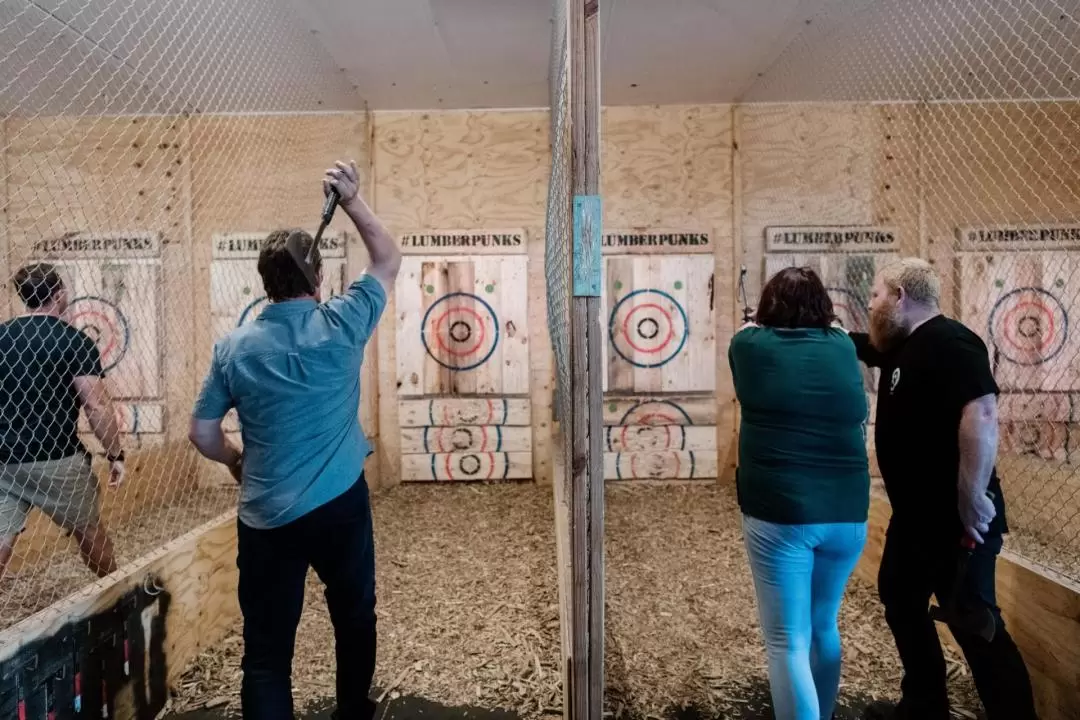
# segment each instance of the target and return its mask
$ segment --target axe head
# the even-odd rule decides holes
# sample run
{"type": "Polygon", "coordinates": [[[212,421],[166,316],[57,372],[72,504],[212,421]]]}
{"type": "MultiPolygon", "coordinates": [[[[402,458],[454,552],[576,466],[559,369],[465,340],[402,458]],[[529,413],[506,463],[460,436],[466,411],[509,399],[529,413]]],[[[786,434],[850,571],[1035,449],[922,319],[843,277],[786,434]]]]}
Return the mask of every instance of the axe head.
{"type": "Polygon", "coordinates": [[[933,620],[944,623],[952,630],[983,638],[988,643],[993,641],[996,631],[996,623],[993,613],[989,608],[983,607],[968,608],[950,611],[938,606],[931,606],[930,615],[933,620]]]}
{"type": "MultiPolygon", "coordinates": [[[[296,264],[300,269],[306,278],[311,293],[314,295],[318,287],[317,277],[314,265],[311,259],[311,254],[310,249],[306,250],[301,246],[303,235],[297,232],[290,235],[286,242],[286,248],[296,264]]],[[[314,241],[312,247],[318,246],[319,238],[317,237],[314,241]]]]}

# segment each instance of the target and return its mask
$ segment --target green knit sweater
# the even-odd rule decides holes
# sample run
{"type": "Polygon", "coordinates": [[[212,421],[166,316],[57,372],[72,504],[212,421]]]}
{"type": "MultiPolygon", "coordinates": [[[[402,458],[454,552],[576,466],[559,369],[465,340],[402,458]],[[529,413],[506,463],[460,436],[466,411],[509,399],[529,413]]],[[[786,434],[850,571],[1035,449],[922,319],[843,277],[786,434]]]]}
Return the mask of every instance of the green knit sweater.
{"type": "Polygon", "coordinates": [[[764,521],[785,524],[866,522],[869,503],[869,471],[865,437],[868,405],[854,345],[841,329],[784,329],[749,327],[736,333],[729,347],[729,360],[741,413],[737,483],[739,502],[743,513],[764,521]]]}

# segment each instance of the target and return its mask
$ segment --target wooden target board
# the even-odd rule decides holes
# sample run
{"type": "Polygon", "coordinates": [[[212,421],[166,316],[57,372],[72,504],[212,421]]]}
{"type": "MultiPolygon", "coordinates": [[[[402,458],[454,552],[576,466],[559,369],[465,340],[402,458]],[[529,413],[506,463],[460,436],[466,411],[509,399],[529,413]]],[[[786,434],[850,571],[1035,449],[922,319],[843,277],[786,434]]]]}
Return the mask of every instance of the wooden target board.
{"type": "Polygon", "coordinates": [[[716,408],[716,331],[714,262],[708,233],[663,233],[649,232],[608,238],[650,241],[639,246],[605,246],[600,309],[601,326],[604,331],[603,373],[604,393],[604,476],[610,480],[685,480],[717,477],[716,408]],[[697,251],[672,252],[675,247],[653,246],[652,239],[699,239],[697,251]]]}
{"type": "MultiPolygon", "coordinates": [[[[132,435],[158,435],[164,432],[162,360],[162,330],[160,236],[155,233],[132,232],[128,233],[74,233],[35,244],[36,259],[55,265],[67,289],[69,306],[65,315],[67,321],[90,337],[97,345],[117,414],[121,432],[132,435]]],[[[85,418],[80,415],[81,438],[92,447],[98,447],[85,418]]]]}
{"type": "MultiPolygon", "coordinates": [[[[216,235],[212,238],[213,247],[210,271],[210,296],[212,332],[215,342],[239,326],[253,322],[267,305],[261,277],[258,272],[257,265],[260,245],[268,233],[241,232],[216,235]]],[[[336,232],[326,231],[320,242],[320,252],[322,259],[322,296],[324,301],[344,291],[346,282],[346,238],[336,232]]],[[[234,410],[230,410],[223,423],[226,433],[238,433],[239,427],[234,410]]]]}
{"type": "Polygon", "coordinates": [[[708,479],[717,477],[718,461],[716,438],[717,405],[714,396],[693,397],[643,396],[629,398],[605,398],[605,478],[615,480],[653,479],[658,480],[684,479],[708,479]]]}
{"type": "Polygon", "coordinates": [[[600,315],[605,332],[603,371],[605,392],[664,393],[715,392],[715,301],[712,257],[705,255],[654,255],[620,256],[605,256],[600,315]]]}
{"type": "Polygon", "coordinates": [[[958,254],[961,298],[961,321],[981,336],[987,345],[996,379],[1002,390],[1020,390],[1054,392],[1080,390],[1080,367],[1077,362],[1080,343],[1070,321],[1075,318],[1078,307],[1080,256],[1077,252],[966,252],[958,254]]]}
{"type": "Polygon", "coordinates": [[[396,313],[396,356],[403,481],[491,481],[532,478],[533,473],[531,449],[531,414],[529,398],[527,255],[517,253],[473,255],[413,255],[404,258],[395,289],[396,313]]]}
{"type": "Polygon", "coordinates": [[[1080,417],[1080,393],[1061,392],[1047,393],[1014,393],[1004,392],[999,397],[1000,448],[1004,453],[1035,456],[1045,460],[1071,462],[1076,458],[1080,417]]]}

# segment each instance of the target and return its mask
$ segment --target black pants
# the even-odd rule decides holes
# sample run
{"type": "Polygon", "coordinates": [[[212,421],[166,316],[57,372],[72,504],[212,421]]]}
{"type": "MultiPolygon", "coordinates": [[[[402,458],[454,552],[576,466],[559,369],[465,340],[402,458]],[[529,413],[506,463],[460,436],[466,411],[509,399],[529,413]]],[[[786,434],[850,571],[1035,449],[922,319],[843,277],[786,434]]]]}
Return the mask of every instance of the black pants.
{"type": "Polygon", "coordinates": [[[243,716],[250,720],[293,720],[291,672],[296,633],[302,610],[308,569],[312,567],[326,586],[325,595],[335,633],[338,716],[341,720],[371,720],[376,705],[368,699],[376,658],[375,575],[372,521],[367,487],[362,473],[355,485],[340,497],[287,525],[269,530],[257,530],[238,522],[239,601],[244,621],[243,676],[241,694],[243,716]]]}
{"type": "MultiPolygon", "coordinates": [[[[910,716],[930,720],[949,720],[944,655],[927,607],[932,593],[940,604],[947,604],[955,586],[960,549],[960,536],[947,532],[931,533],[926,522],[901,523],[894,517],[889,527],[879,573],[879,594],[903,665],[902,704],[911,712],[910,716]]],[[[950,628],[965,656],[989,720],[1032,720],[1036,718],[1030,678],[1020,653],[1005,627],[996,603],[995,588],[995,564],[1003,542],[1000,534],[991,534],[976,550],[968,563],[959,601],[960,605],[990,607],[996,620],[996,630],[993,642],[950,628]]]]}

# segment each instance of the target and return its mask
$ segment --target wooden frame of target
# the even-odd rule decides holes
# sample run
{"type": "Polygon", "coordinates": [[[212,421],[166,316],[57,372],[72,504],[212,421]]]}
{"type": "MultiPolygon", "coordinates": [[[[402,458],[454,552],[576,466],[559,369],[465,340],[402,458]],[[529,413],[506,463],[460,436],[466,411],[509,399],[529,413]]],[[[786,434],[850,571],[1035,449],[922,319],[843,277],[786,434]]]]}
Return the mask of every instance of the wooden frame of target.
{"type": "Polygon", "coordinates": [[[1077,317],[1080,254],[1074,250],[1045,250],[1041,233],[1030,234],[1031,248],[1008,251],[967,251],[956,253],[960,320],[982,337],[987,347],[990,363],[1002,393],[998,403],[1002,451],[1061,461],[1072,460],[1079,437],[1080,368],[1076,364],[1080,343],[1071,321],[1077,317]]]}
{"type": "Polygon", "coordinates": [[[603,367],[604,411],[604,475],[607,480],[670,480],[713,479],[718,477],[716,377],[716,333],[714,249],[709,232],[698,230],[612,230],[604,231],[600,318],[604,337],[603,367]]]}
{"type": "Polygon", "coordinates": [[[524,230],[424,231],[404,236],[402,246],[405,256],[395,287],[396,317],[396,364],[402,456],[401,481],[489,481],[532,478],[529,333],[528,328],[528,265],[524,230]]]}
{"type": "MultiPolygon", "coordinates": [[[[47,262],[57,267],[68,293],[67,321],[93,338],[98,346],[107,383],[113,398],[121,433],[137,437],[162,435],[164,431],[163,348],[162,328],[164,321],[161,294],[161,235],[147,230],[109,233],[74,233],[36,243],[34,248],[37,261],[47,262]]],[[[90,447],[98,447],[85,416],[80,414],[79,431],[82,438],[90,447]]]]}
{"type": "MultiPolygon", "coordinates": [[[[267,303],[257,265],[259,249],[268,232],[235,232],[216,234],[212,237],[212,257],[210,271],[210,296],[212,335],[215,342],[237,327],[255,320],[267,303]]],[[[347,234],[327,229],[320,240],[320,252],[323,264],[322,292],[324,300],[343,292],[345,288],[347,234]]],[[[229,411],[223,423],[226,433],[237,434],[239,427],[234,411],[229,411]]]]}
{"type": "MultiPolygon", "coordinates": [[[[841,324],[850,331],[867,332],[869,327],[869,302],[874,279],[878,270],[901,257],[895,250],[896,236],[892,229],[859,226],[845,227],[768,227],[762,286],[780,270],[790,267],[810,267],[818,274],[827,290],[841,324]],[[791,246],[808,247],[805,252],[789,252],[791,246]]],[[[879,371],[863,367],[868,406],[866,439],[873,474],[877,473],[873,442],[879,371]]]]}

